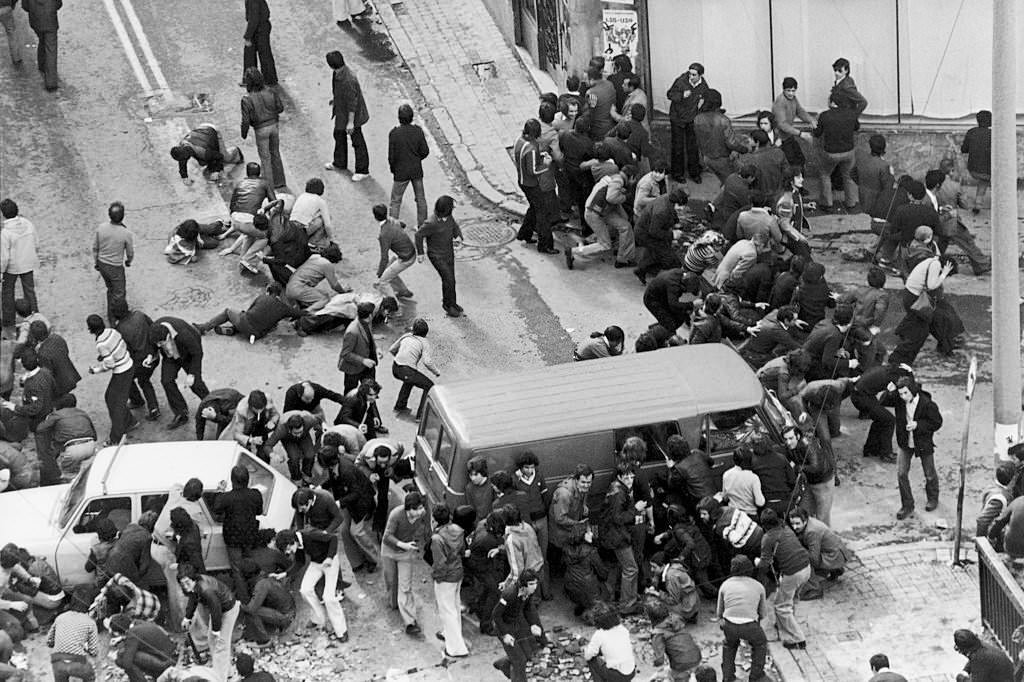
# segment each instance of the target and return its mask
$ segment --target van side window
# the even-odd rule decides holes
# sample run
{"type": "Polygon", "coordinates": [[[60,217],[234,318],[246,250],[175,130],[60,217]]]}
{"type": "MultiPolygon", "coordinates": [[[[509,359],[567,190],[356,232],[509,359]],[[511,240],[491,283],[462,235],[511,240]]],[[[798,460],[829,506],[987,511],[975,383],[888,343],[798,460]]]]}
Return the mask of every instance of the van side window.
{"type": "Polygon", "coordinates": [[[419,436],[425,441],[424,445],[429,452],[432,458],[436,458],[437,447],[442,425],[440,418],[437,413],[432,407],[428,406],[424,414],[419,436]]]}
{"type": "Polygon", "coordinates": [[[667,441],[670,435],[679,435],[678,423],[674,422],[665,422],[614,430],[615,452],[621,452],[623,445],[628,438],[636,436],[641,438],[647,444],[647,454],[645,462],[663,462],[667,453],[667,441]]]}
{"type": "Polygon", "coordinates": [[[435,452],[435,459],[445,473],[448,473],[454,458],[455,446],[453,441],[447,430],[442,428],[440,442],[438,447],[435,452]]]}

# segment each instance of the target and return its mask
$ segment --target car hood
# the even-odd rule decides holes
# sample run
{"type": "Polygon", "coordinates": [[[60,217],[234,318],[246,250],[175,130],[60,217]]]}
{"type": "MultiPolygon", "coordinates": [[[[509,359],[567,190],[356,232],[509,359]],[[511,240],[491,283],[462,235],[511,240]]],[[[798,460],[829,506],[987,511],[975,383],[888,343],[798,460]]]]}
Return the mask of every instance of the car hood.
{"type": "Polygon", "coordinates": [[[51,546],[58,535],[56,507],[62,502],[70,485],[57,485],[0,493],[0,518],[4,519],[3,542],[12,542],[33,551],[36,544],[41,541],[47,541],[51,546]]]}

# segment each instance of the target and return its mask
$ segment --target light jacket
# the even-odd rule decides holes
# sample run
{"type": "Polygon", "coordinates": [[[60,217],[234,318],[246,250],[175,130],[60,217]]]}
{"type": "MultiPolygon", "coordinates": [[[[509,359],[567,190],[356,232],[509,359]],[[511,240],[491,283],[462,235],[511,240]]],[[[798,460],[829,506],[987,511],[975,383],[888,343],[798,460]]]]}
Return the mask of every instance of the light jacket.
{"type": "Polygon", "coordinates": [[[0,273],[15,274],[22,274],[34,271],[39,265],[36,249],[36,233],[34,225],[28,220],[20,215],[13,218],[5,219],[0,230],[0,273]]]}

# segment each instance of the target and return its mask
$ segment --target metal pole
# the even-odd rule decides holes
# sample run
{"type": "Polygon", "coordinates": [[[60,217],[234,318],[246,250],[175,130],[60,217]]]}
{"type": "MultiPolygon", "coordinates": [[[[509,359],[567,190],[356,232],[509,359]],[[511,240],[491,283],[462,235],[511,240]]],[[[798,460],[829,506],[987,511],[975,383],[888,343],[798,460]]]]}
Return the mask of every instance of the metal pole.
{"type": "Polygon", "coordinates": [[[902,116],[901,95],[901,66],[900,61],[901,57],[900,50],[901,46],[900,39],[900,4],[899,0],[895,0],[895,39],[896,61],[896,83],[897,91],[896,95],[897,103],[897,125],[902,123],[901,114],[902,116]]]}
{"type": "Polygon", "coordinates": [[[1007,448],[1020,440],[1019,425],[1021,413],[1020,319],[1016,177],[1016,148],[1015,107],[1017,83],[1016,42],[1016,8],[1018,0],[993,0],[992,106],[993,116],[992,139],[992,305],[992,327],[994,402],[994,446],[996,463],[1009,459],[1007,448]]]}
{"type": "Polygon", "coordinates": [[[963,512],[968,454],[971,408],[976,383],[977,367],[976,357],[971,355],[966,386],[960,450],[959,483],[957,498],[957,511],[954,540],[953,565],[961,567],[964,563],[961,558],[963,512]]]}
{"type": "Polygon", "coordinates": [[[770,70],[771,92],[771,96],[773,103],[776,97],[775,51],[774,48],[774,16],[773,0],[768,0],[769,25],[770,70]]]}

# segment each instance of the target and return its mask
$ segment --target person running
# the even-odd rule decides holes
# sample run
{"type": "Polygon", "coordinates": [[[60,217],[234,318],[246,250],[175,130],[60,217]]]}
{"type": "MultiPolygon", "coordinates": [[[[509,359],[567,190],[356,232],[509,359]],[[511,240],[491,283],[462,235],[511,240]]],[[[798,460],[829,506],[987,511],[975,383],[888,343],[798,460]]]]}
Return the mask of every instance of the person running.
{"type": "Polygon", "coordinates": [[[177,374],[184,369],[185,375],[185,383],[201,401],[210,392],[202,378],[202,368],[203,350],[200,332],[191,324],[179,318],[173,317],[160,317],[150,326],[149,339],[150,343],[158,348],[163,359],[161,370],[161,382],[170,408],[175,415],[167,426],[167,430],[173,430],[189,422],[187,404],[177,384],[177,374]]]}
{"type": "Polygon", "coordinates": [[[89,374],[95,374],[110,371],[111,377],[104,395],[111,424],[107,445],[117,445],[128,430],[137,424],[132,417],[128,407],[128,402],[134,376],[132,359],[122,336],[114,328],[107,328],[102,318],[94,314],[87,317],[87,329],[95,337],[99,364],[89,367],[89,374]]]}
{"type": "Polygon", "coordinates": [[[415,236],[415,240],[418,262],[422,263],[425,253],[441,278],[442,290],[442,307],[448,316],[457,318],[464,314],[464,309],[457,303],[455,273],[455,248],[462,245],[462,232],[452,215],[455,203],[453,198],[443,194],[435,203],[434,212],[432,218],[419,227],[415,236]]]}
{"type": "Polygon", "coordinates": [[[411,331],[399,337],[389,349],[389,353],[394,357],[392,371],[394,378],[402,382],[394,408],[395,413],[408,411],[408,401],[413,387],[421,388],[422,393],[420,405],[415,413],[419,416],[427,395],[433,385],[432,381],[418,369],[420,364],[436,376],[440,378],[440,372],[433,363],[432,348],[426,339],[429,329],[427,322],[420,317],[413,321],[411,331]]]}

